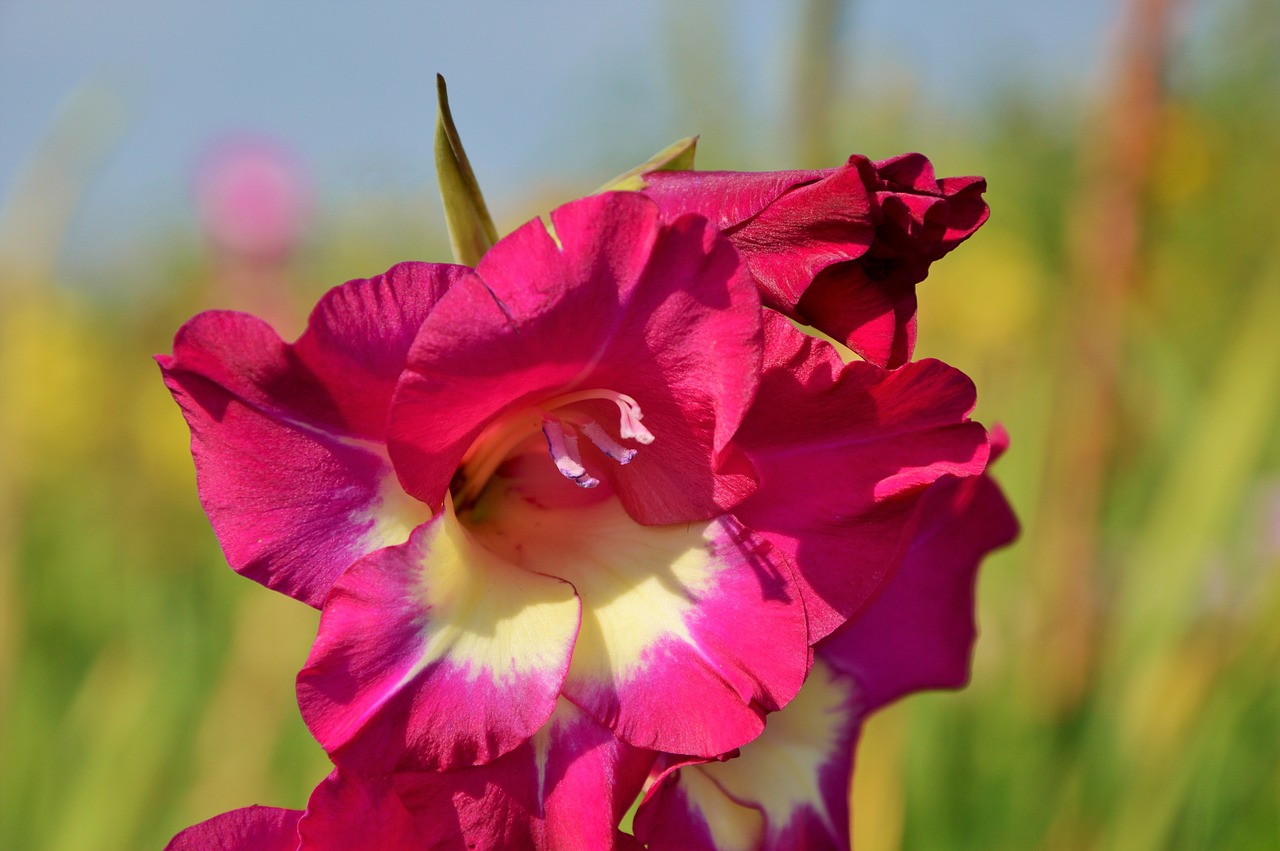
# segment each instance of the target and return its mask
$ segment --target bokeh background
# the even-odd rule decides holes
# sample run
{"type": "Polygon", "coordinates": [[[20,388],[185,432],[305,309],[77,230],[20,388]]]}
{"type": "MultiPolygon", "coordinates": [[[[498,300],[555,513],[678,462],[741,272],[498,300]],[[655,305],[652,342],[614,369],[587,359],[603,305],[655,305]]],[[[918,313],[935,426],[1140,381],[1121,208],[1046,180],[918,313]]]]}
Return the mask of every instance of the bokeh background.
{"type": "Polygon", "coordinates": [[[699,166],[748,170],[835,165],[854,150],[878,158],[919,149],[945,174],[986,174],[993,218],[921,285],[920,355],[940,357],[972,374],[980,390],[979,419],[1007,426],[1013,446],[996,469],[1025,525],[1022,540],[987,563],[980,582],[980,638],[968,691],[915,697],[872,720],[858,759],[854,822],[859,849],[1073,850],[1280,849],[1280,214],[1280,5],[1271,0],[883,0],[416,3],[0,0],[0,848],[63,851],[159,848],[183,826],[251,802],[300,807],[328,765],[298,718],[292,684],[314,634],[316,614],[229,572],[197,502],[185,427],[152,362],[184,319],[205,307],[254,310],[294,337],[321,291],[405,259],[449,260],[431,166],[435,71],[449,77],[455,116],[501,230],[587,191],[681,136],[700,132],[699,166]]]}

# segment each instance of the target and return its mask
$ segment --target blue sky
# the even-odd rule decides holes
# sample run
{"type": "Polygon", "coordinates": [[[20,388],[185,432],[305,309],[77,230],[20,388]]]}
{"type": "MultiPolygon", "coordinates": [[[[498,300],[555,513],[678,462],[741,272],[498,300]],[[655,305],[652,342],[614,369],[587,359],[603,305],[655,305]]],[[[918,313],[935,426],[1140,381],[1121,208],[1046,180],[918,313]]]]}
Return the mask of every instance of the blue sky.
{"type": "MultiPolygon", "coordinates": [[[[47,138],[59,114],[73,109],[87,150],[101,149],[77,202],[68,237],[71,256],[128,245],[132,234],[188,212],[192,168],[213,140],[239,133],[272,137],[296,149],[317,182],[322,204],[381,194],[421,192],[430,182],[435,72],[449,78],[456,117],[481,180],[497,205],[546,176],[579,174],[586,187],[685,132],[672,98],[675,75],[674,45],[708,44],[746,109],[744,133],[768,135],[781,121],[797,4],[786,0],[608,0],[472,0],[468,2],[390,2],[386,0],[173,0],[164,3],[111,0],[0,0],[0,200],[10,199],[16,176],[47,138]],[[679,26],[707,28],[674,36],[679,26]]],[[[963,104],[1013,77],[1063,89],[1086,87],[1098,75],[1117,2],[1093,0],[856,0],[841,28],[842,72],[874,85],[877,76],[910,74],[922,102],[963,104]]]]}

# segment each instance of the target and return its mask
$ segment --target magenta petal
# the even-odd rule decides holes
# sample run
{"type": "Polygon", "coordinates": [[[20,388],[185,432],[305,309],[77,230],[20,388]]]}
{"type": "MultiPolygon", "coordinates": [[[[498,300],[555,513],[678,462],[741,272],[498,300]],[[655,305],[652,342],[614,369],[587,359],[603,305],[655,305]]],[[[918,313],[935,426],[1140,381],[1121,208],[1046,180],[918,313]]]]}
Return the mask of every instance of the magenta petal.
{"type": "MultiPolygon", "coordinates": [[[[754,738],[763,726],[763,714],[784,705],[801,686],[809,661],[804,608],[785,558],[729,515],[702,526],[630,527],[602,516],[583,526],[599,535],[593,546],[585,532],[581,557],[565,558],[556,573],[573,583],[583,603],[583,620],[571,667],[563,688],[565,696],[632,745],[649,749],[705,756],[722,754],[754,738]]],[[[592,510],[598,513],[609,510],[606,503],[592,510]]]]}
{"type": "Polygon", "coordinates": [[[943,475],[972,476],[984,470],[988,453],[985,429],[967,419],[974,402],[974,386],[962,373],[936,361],[921,361],[889,373],[865,363],[842,364],[830,345],[798,333],[784,319],[769,317],[766,327],[766,368],[758,398],[738,437],[761,473],[761,490],[734,512],[746,524],[778,547],[793,563],[809,617],[810,640],[814,642],[833,631],[872,597],[892,570],[907,539],[912,513],[925,487],[943,475]]]}
{"type": "MultiPolygon", "coordinates": [[[[702,220],[689,218],[661,227],[656,207],[642,195],[610,193],[570,203],[554,212],[555,240],[536,219],[494,245],[472,275],[456,283],[422,326],[393,402],[390,451],[406,490],[435,507],[440,504],[466,450],[501,416],[553,407],[569,394],[600,390],[634,397],[655,437],[626,468],[609,461],[591,473],[608,477],[630,512],[645,524],[707,519],[744,498],[755,486],[749,464],[730,442],[755,391],[759,353],[760,302],[732,247],[702,220]]],[[[618,413],[609,402],[564,403],[616,430],[618,413]]]]}
{"type": "Polygon", "coordinates": [[[919,204],[916,208],[921,229],[918,233],[925,237],[924,228],[929,227],[927,238],[936,244],[927,251],[929,261],[938,259],[976,231],[989,217],[989,209],[982,196],[986,189],[985,179],[975,176],[937,178],[929,160],[919,153],[909,153],[873,164],[879,177],[878,190],[885,195],[896,195],[906,201],[914,196],[919,204]],[[919,214],[926,210],[928,222],[919,214]]]}
{"type": "Polygon", "coordinates": [[[917,304],[914,286],[889,285],[869,279],[862,264],[845,263],[829,267],[815,278],[800,300],[797,310],[803,321],[817,328],[845,345],[869,362],[883,368],[895,367],[908,361],[915,345],[917,304]]]}
{"type": "Polygon", "coordinates": [[[722,231],[730,231],[755,216],[791,189],[813,183],[829,172],[814,170],[792,170],[771,172],[696,171],[657,171],[646,174],[644,194],[657,203],[668,220],[691,213],[703,216],[722,231]]]}
{"type": "Polygon", "coordinates": [[[938,188],[935,172],[929,159],[920,153],[909,152],[875,163],[876,171],[883,182],[897,189],[932,194],[937,194],[938,188]]]}
{"type": "Polygon", "coordinates": [[[724,851],[728,849],[759,849],[763,835],[763,815],[758,807],[735,801],[698,768],[692,767],[669,774],[651,792],[636,814],[634,825],[636,835],[649,851],[724,851]]]}
{"type": "Polygon", "coordinates": [[[853,751],[862,715],[859,692],[853,680],[818,661],[797,697],[779,712],[770,715],[765,730],[733,759],[685,766],[659,777],[636,816],[636,836],[647,843],[650,850],[749,848],[770,851],[847,849],[849,845],[848,795],[853,751]]]}
{"type": "Polygon", "coordinates": [[[297,851],[299,842],[297,827],[303,811],[261,806],[251,806],[221,814],[184,830],[174,837],[165,847],[165,851],[297,851]]]}
{"type": "Polygon", "coordinates": [[[425,506],[402,494],[388,459],[376,449],[263,411],[244,402],[218,384],[195,374],[173,370],[166,373],[166,382],[190,424],[200,497],[230,565],[240,574],[317,608],[335,579],[354,560],[378,547],[404,540],[413,526],[429,517],[425,506]]]}
{"type": "Polygon", "coordinates": [[[293,346],[293,356],[325,388],[336,419],[347,424],[354,434],[384,443],[391,397],[419,328],[439,300],[458,279],[471,271],[462,265],[411,263],[400,263],[382,275],[366,280],[355,280],[326,292],[311,314],[307,330],[293,346]]]}
{"type": "Polygon", "coordinates": [[[403,264],[376,278],[351,282],[328,293],[313,312],[308,329],[296,344],[285,345],[268,325],[246,314],[220,312],[200,314],[178,332],[172,356],[158,356],[167,383],[190,425],[202,502],[232,567],[259,582],[318,607],[333,580],[352,560],[380,546],[403,541],[412,527],[428,517],[425,507],[404,496],[397,484],[383,446],[390,396],[416,328],[462,267],[403,264]]]}
{"type": "Polygon", "coordinates": [[[545,830],[543,847],[568,851],[593,851],[624,843],[618,832],[618,824],[639,793],[654,758],[651,752],[629,746],[617,739],[612,733],[562,698],[546,730],[531,742],[536,763],[544,766],[540,788],[544,795],[545,830]]]}
{"type": "Polygon", "coordinates": [[[732,233],[731,239],[744,256],[761,289],[766,305],[800,319],[795,307],[816,275],[834,264],[856,260],[871,247],[876,234],[872,205],[864,179],[865,161],[856,158],[811,184],[798,186],[780,197],[732,233]]]}
{"type": "Polygon", "coordinates": [[[489,761],[524,742],[550,716],[568,666],[579,619],[579,603],[568,583],[515,568],[476,544],[448,510],[417,530],[406,544],[381,550],[355,563],[336,583],[324,606],[317,640],[297,682],[299,704],[308,727],[339,766],[363,773],[416,769],[447,769],[489,761]]]}
{"type": "Polygon", "coordinates": [[[313,791],[306,810],[296,828],[301,841],[298,851],[354,851],[358,849],[376,849],[380,851],[441,851],[465,848],[456,816],[445,807],[435,807],[413,812],[406,808],[395,792],[392,777],[387,775],[364,777],[335,771],[313,791]]]}
{"type": "Polygon", "coordinates": [[[549,851],[587,851],[631,846],[616,826],[638,794],[654,758],[653,753],[629,747],[563,699],[545,727],[519,748],[487,765],[440,774],[406,773],[395,776],[396,787],[405,806],[420,815],[445,807],[456,813],[467,847],[545,849],[549,851]]]}
{"type": "Polygon", "coordinates": [[[982,197],[987,184],[982,177],[956,177],[937,179],[930,161],[919,153],[909,153],[874,164],[876,196],[881,209],[883,221],[877,233],[877,245],[870,251],[873,257],[906,260],[919,267],[916,280],[923,279],[928,264],[939,259],[978,229],[988,219],[989,209],[982,197]]]}
{"type": "Polygon", "coordinates": [[[417,330],[436,303],[458,277],[470,271],[464,267],[439,264],[403,263],[374,278],[353,280],[326,293],[311,314],[306,330],[296,343],[286,345],[269,325],[247,314],[219,311],[204,313],[192,319],[175,335],[173,356],[158,356],[166,376],[198,375],[225,388],[226,392],[271,417],[299,422],[324,432],[384,442],[391,394],[417,330]]]}
{"type": "Polygon", "coordinates": [[[977,632],[974,622],[974,586],[978,565],[987,552],[1011,542],[1018,532],[1018,523],[997,485],[986,475],[965,480],[945,479],[931,486],[918,507],[918,526],[899,569],[880,596],[865,611],[818,646],[818,654],[831,665],[856,677],[864,693],[867,712],[914,690],[961,687],[968,680],[970,652],[977,632]]]}
{"type": "Polygon", "coordinates": [[[980,176],[943,178],[939,182],[939,189],[948,200],[949,211],[945,221],[945,231],[939,242],[939,249],[945,253],[973,234],[989,217],[989,207],[981,197],[986,190],[986,181],[980,176]]]}
{"type": "Polygon", "coordinates": [[[727,233],[744,257],[761,290],[766,305],[799,319],[795,306],[815,275],[835,263],[854,260],[866,252],[875,237],[875,215],[867,184],[871,169],[865,158],[854,156],[842,167],[821,171],[792,171],[761,173],[714,172],[656,172],[646,175],[646,194],[655,199],[669,218],[692,211],[705,216],[727,233]]]}

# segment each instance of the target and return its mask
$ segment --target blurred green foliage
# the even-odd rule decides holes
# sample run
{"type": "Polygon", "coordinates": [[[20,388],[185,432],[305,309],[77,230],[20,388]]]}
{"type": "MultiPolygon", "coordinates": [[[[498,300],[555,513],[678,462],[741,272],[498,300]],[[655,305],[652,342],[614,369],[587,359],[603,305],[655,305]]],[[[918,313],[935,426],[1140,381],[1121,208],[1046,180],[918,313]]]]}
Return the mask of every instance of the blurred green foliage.
{"type": "MultiPolygon", "coordinates": [[[[1138,215],[1137,269],[1116,302],[1098,303],[1078,246],[1100,135],[1091,105],[1012,88],[992,93],[978,116],[909,114],[898,91],[839,91],[808,56],[796,83],[833,90],[826,104],[798,103],[799,155],[833,164],[854,148],[879,158],[919,146],[944,174],[981,171],[989,177],[992,221],[920,286],[920,356],[940,357],[972,374],[981,392],[977,418],[1007,426],[1013,446],[996,468],[1025,526],[1024,539],[983,569],[974,681],[965,693],[916,697],[877,716],[867,730],[857,769],[855,827],[860,849],[1106,851],[1280,848],[1280,227],[1272,196],[1280,178],[1280,8],[1245,1],[1196,56],[1172,52],[1138,215]],[[1095,469],[1061,469],[1062,448],[1087,429],[1103,429],[1095,469]],[[1112,324],[1118,356],[1112,369],[1081,352],[1091,319],[1112,324]],[[1054,531],[1063,499],[1094,488],[1091,522],[1054,531]]],[[[322,288],[408,258],[448,259],[443,223],[422,206],[364,207],[321,222],[295,256],[240,283],[186,236],[155,240],[156,281],[98,281],[93,292],[64,286],[42,265],[6,267],[0,303],[0,848],[64,851],[160,848],[176,830],[224,810],[256,802],[300,807],[328,764],[299,721],[291,683],[315,633],[316,613],[232,575],[198,506],[185,429],[150,360],[187,316],[209,306],[272,312],[288,337],[322,288]]],[[[723,138],[703,136],[703,167],[745,165],[723,138]]],[[[531,213],[564,199],[531,199],[531,213]]],[[[581,175],[584,188],[609,175],[581,175]]]]}

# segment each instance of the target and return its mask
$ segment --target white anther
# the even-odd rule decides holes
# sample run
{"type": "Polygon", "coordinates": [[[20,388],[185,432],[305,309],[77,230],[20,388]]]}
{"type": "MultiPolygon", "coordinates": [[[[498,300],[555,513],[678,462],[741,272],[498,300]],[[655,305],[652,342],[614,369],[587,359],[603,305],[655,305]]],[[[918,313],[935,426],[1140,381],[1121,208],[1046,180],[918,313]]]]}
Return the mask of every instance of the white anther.
{"type": "Polygon", "coordinates": [[[600,481],[590,476],[582,464],[576,435],[565,432],[559,420],[547,418],[542,422],[542,431],[546,439],[551,457],[560,473],[584,488],[595,488],[600,481]]]}
{"type": "Polygon", "coordinates": [[[624,447],[618,443],[599,425],[593,420],[588,420],[580,426],[582,432],[606,455],[622,465],[629,463],[637,454],[637,450],[624,447]]]}

